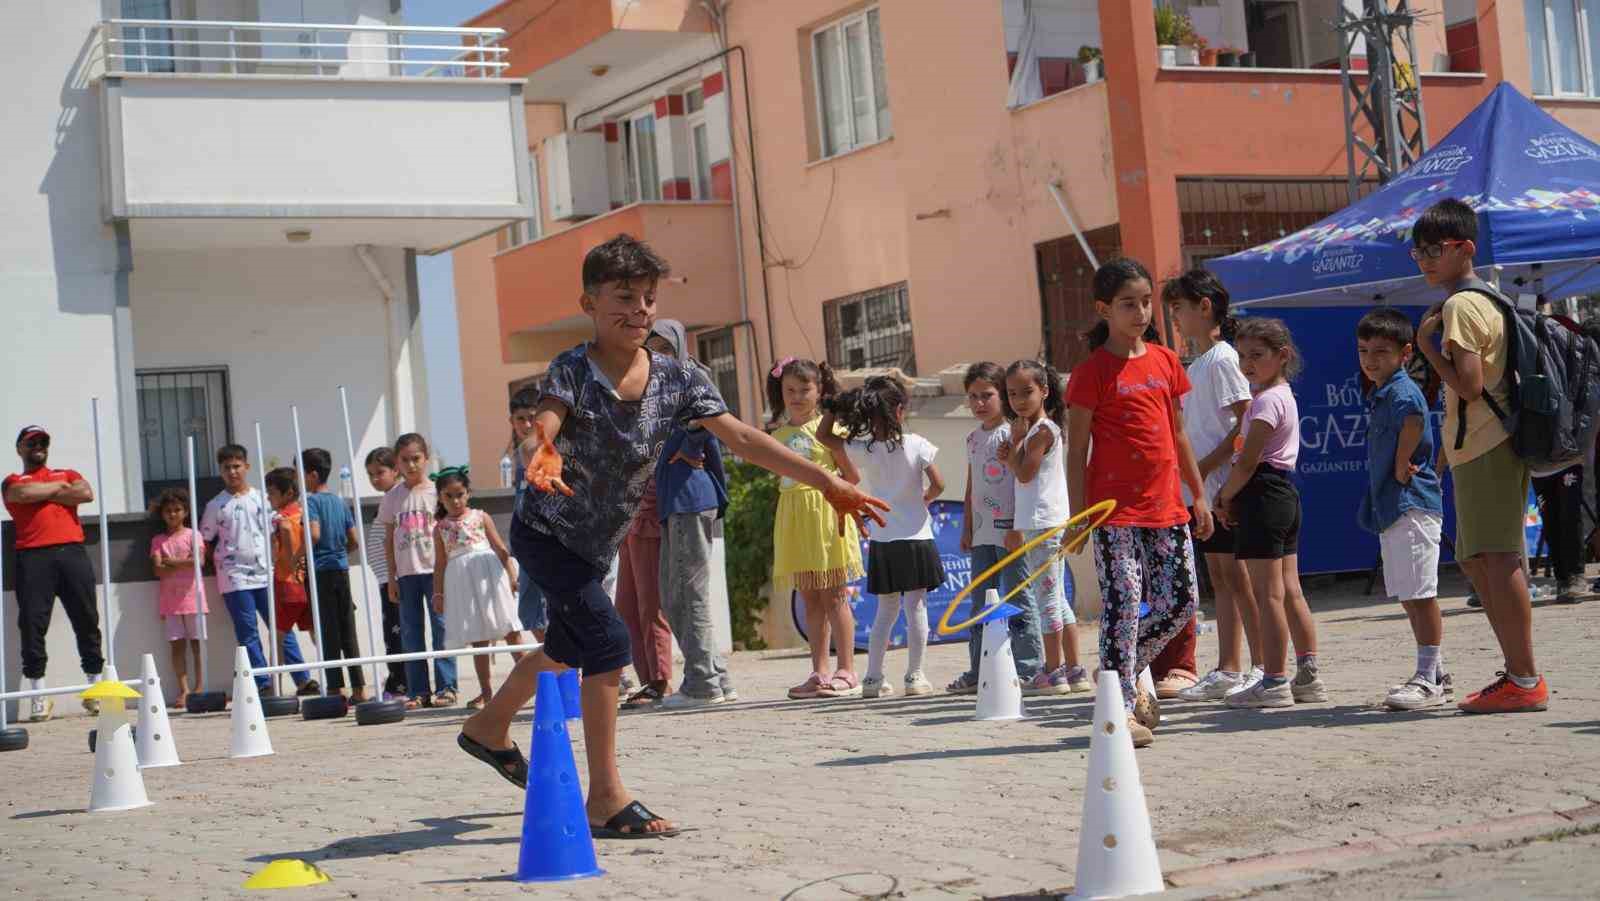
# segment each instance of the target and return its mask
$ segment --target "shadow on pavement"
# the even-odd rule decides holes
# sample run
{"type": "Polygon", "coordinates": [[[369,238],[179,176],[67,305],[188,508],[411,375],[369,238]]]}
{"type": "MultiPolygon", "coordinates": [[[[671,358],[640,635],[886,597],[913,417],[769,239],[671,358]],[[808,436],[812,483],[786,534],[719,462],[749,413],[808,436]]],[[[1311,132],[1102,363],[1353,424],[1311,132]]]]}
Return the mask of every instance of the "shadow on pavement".
{"type": "Polygon", "coordinates": [[[1547,727],[1558,728],[1567,728],[1579,733],[1600,736],[1600,719],[1587,721],[1567,722],[1549,723],[1547,727]]]}
{"type": "Polygon", "coordinates": [[[521,810],[415,820],[423,828],[397,832],[340,839],[320,848],[269,853],[250,858],[252,862],[263,863],[282,858],[298,858],[311,862],[379,857],[444,846],[460,846],[465,847],[516,844],[520,842],[520,835],[508,835],[462,840],[463,836],[492,828],[491,824],[474,822],[495,818],[522,817],[521,810]]]}

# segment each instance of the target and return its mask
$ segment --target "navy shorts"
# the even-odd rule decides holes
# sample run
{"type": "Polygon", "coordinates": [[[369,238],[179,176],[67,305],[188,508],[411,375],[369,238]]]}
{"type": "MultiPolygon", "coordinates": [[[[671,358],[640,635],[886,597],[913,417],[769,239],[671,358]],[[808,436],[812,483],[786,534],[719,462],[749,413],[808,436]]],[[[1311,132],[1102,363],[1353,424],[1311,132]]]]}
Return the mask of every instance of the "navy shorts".
{"type": "Polygon", "coordinates": [[[544,653],[553,660],[570,667],[579,668],[584,675],[596,675],[622,669],[631,663],[630,639],[625,625],[602,584],[608,572],[567,549],[556,537],[535,531],[514,516],[510,533],[510,548],[523,572],[527,572],[544,595],[548,620],[544,653]]]}

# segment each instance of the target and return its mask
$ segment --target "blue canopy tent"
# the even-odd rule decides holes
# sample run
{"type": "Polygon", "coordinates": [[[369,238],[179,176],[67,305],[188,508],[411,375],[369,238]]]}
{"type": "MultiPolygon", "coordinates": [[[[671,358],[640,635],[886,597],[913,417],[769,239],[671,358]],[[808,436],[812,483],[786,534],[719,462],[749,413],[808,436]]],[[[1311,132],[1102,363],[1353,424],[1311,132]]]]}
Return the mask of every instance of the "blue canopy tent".
{"type": "MultiPolygon", "coordinates": [[[[1302,444],[1298,479],[1305,509],[1300,561],[1302,572],[1365,570],[1376,560],[1377,540],[1355,526],[1355,506],[1366,482],[1366,414],[1356,365],[1354,327],[1363,311],[1378,305],[1413,306],[1412,320],[1443,295],[1425,284],[1409,254],[1411,226],[1425,209],[1444,197],[1460,198],[1479,211],[1478,266],[1510,295],[1566,297],[1600,290],[1600,146],[1563,125],[1504,82],[1434,148],[1382,188],[1345,209],[1291,235],[1205,264],[1227,285],[1236,305],[1284,319],[1298,339],[1306,369],[1294,386],[1300,404],[1302,444]]],[[[1531,509],[1524,521],[1536,537],[1537,513],[1531,509]]]]}

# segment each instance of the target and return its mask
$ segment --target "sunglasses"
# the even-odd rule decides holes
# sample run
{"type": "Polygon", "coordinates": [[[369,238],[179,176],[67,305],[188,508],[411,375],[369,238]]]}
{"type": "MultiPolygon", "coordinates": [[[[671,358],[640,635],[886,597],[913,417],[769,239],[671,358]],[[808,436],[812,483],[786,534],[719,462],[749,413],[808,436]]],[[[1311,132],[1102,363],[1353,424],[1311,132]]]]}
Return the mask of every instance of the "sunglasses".
{"type": "Polygon", "coordinates": [[[1418,261],[1423,259],[1436,260],[1441,258],[1447,247],[1464,244],[1465,240],[1446,240],[1436,244],[1432,244],[1413,248],[1410,252],[1411,259],[1418,261]]]}
{"type": "Polygon", "coordinates": [[[22,447],[30,449],[48,449],[50,445],[50,438],[46,436],[40,437],[31,437],[23,439],[20,443],[22,447]]]}

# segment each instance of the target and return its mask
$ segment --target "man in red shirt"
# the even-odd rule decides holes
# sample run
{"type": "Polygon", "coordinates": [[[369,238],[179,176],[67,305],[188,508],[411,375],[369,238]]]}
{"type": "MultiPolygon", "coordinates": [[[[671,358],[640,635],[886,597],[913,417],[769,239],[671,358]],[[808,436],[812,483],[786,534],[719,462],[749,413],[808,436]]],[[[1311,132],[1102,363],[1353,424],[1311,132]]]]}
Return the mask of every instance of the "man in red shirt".
{"type": "MultiPolygon", "coordinates": [[[[97,680],[104,666],[94,573],[84,546],[84,534],[76,512],[77,505],[94,501],[93,489],[77,471],[50,469],[47,464],[50,437],[41,426],[26,426],[17,435],[16,450],[23,463],[23,473],[8,475],[3,482],[3,502],[13,521],[16,551],[15,583],[21,635],[22,672],[29,689],[41,688],[46,669],[46,638],[55,598],[59,597],[75,633],[82,667],[90,683],[97,680]]],[[[49,719],[54,705],[46,698],[33,698],[29,719],[36,722],[49,719]]]]}

